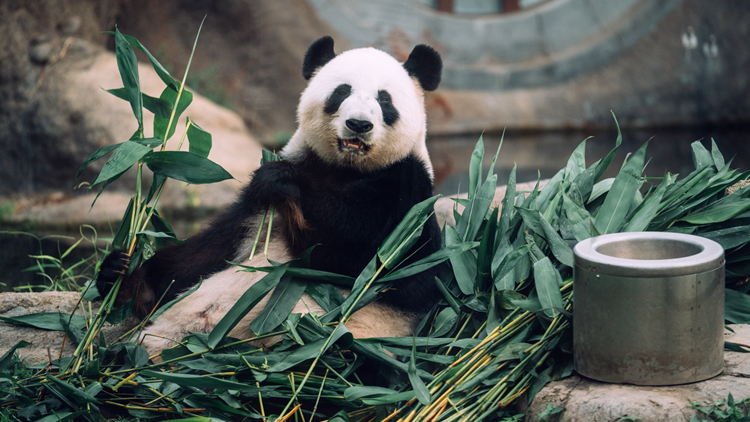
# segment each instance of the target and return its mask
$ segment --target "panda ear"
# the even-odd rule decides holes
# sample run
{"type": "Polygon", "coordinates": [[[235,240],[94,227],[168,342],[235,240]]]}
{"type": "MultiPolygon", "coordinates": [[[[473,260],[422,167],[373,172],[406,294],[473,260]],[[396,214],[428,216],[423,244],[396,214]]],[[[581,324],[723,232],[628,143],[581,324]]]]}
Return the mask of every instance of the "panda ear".
{"type": "Polygon", "coordinates": [[[305,56],[303,64],[303,75],[306,80],[309,80],[317,69],[323,66],[335,57],[336,55],[333,50],[334,40],[329,36],[324,36],[313,43],[309,48],[305,56]]]}
{"type": "Polygon", "coordinates": [[[426,91],[434,91],[438,86],[441,79],[442,65],[442,61],[438,52],[429,46],[420,44],[415,47],[403,65],[409,75],[417,79],[421,87],[426,91]]]}

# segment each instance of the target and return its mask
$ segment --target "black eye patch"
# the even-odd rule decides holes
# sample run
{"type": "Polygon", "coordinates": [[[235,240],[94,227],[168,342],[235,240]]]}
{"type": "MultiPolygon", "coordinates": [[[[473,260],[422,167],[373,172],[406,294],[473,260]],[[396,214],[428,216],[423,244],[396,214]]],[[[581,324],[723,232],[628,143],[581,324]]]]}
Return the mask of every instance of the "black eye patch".
{"type": "Polygon", "coordinates": [[[383,115],[383,120],[386,125],[391,126],[398,120],[399,114],[392,102],[392,97],[388,92],[384,90],[380,90],[378,93],[378,102],[380,105],[383,115]]]}
{"type": "Polygon", "coordinates": [[[324,108],[324,112],[328,114],[332,114],[336,112],[339,108],[342,103],[351,93],[351,86],[347,84],[341,84],[335,88],[326,101],[324,108]]]}

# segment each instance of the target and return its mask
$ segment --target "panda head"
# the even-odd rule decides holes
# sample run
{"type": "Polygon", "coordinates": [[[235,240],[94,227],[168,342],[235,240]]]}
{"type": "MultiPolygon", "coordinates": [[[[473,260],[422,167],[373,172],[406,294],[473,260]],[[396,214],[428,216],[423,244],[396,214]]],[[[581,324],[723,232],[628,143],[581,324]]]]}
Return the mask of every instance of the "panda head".
{"type": "Polygon", "coordinates": [[[353,49],[337,55],[333,52],[333,39],[324,36],[310,46],[304,59],[303,76],[310,82],[301,97],[298,109],[299,128],[281,154],[287,159],[301,158],[306,151],[311,150],[327,163],[345,166],[368,172],[385,167],[413,153],[422,160],[431,175],[432,171],[425,143],[426,121],[423,92],[436,89],[440,81],[442,66],[441,58],[435,50],[425,45],[417,45],[403,64],[385,52],[372,48],[353,49]]]}

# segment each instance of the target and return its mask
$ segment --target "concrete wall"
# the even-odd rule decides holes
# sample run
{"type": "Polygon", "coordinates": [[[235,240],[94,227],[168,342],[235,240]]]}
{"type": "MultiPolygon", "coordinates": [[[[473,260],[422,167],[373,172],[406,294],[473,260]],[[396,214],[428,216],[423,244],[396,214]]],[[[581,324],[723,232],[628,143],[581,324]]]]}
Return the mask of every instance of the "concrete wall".
{"type": "Polygon", "coordinates": [[[745,123],[750,121],[750,108],[746,99],[750,93],[745,74],[750,65],[750,55],[745,47],[748,29],[743,21],[750,9],[748,2],[702,2],[698,0],[629,0],[607,1],[581,0],[554,0],[522,12],[478,17],[456,16],[435,11],[415,1],[308,0],[319,15],[353,46],[377,46],[404,60],[415,43],[427,43],[437,48],[445,59],[445,69],[441,90],[427,99],[431,114],[430,129],[433,134],[500,129],[504,127],[527,129],[553,129],[612,125],[610,110],[614,111],[624,126],[699,125],[717,123],[745,123]],[[695,35],[695,49],[686,49],[682,42],[682,34],[695,35]]]}

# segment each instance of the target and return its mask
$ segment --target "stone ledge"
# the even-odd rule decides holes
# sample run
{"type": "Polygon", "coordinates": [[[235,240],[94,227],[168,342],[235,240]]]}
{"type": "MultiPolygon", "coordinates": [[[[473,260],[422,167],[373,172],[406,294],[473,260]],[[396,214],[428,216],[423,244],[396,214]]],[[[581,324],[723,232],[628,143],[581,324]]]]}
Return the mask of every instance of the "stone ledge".
{"type": "MultiPolygon", "coordinates": [[[[750,354],[725,351],[725,369],[720,375],[705,381],[688,384],[662,387],[609,384],[585,378],[576,374],[563,380],[550,383],[538,393],[526,414],[526,421],[536,421],[548,404],[566,409],[550,420],[563,422],[619,421],[627,417],[648,422],[687,421],[698,415],[696,411],[689,403],[698,402],[709,405],[726,398],[731,393],[737,401],[750,396],[750,354]]],[[[725,332],[725,339],[736,343],[750,344],[750,325],[729,325],[736,333],[725,332]]]]}

